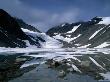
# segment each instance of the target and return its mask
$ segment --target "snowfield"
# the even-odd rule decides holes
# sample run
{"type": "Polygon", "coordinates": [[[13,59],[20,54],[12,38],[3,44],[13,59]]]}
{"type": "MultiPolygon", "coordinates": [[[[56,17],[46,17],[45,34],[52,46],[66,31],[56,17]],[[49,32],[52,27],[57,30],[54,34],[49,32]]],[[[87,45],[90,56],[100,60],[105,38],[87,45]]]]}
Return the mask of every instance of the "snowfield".
{"type": "Polygon", "coordinates": [[[103,21],[102,21],[97,24],[103,24],[107,25],[110,24],[110,17],[101,17],[103,21]]]}
{"type": "MultiPolygon", "coordinates": [[[[44,40],[46,41],[44,42],[40,42],[40,43],[43,49],[44,48],[58,48],[62,47],[62,44],[58,41],[56,39],[52,38],[44,33],[40,33],[31,31],[27,29],[22,28],[23,32],[24,32],[28,35],[30,35],[36,38],[36,36],[40,37],[44,40]]],[[[31,46],[32,48],[31,44],[30,46],[28,42],[26,42],[27,46],[30,47],[31,46]]],[[[34,47],[35,47],[35,46],[34,45],[34,47]]]]}

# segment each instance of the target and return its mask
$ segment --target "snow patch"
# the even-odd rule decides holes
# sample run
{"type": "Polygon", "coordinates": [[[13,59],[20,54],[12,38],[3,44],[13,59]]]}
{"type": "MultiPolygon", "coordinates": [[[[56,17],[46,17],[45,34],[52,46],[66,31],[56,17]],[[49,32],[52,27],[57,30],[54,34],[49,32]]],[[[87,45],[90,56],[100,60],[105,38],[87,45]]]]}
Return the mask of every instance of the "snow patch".
{"type": "Polygon", "coordinates": [[[73,45],[79,46],[82,44],[75,44],[73,45]]]}
{"type": "Polygon", "coordinates": [[[109,42],[105,42],[101,44],[98,46],[93,48],[103,48],[109,46],[110,44],[109,42]]]}
{"type": "Polygon", "coordinates": [[[68,43],[76,39],[82,35],[80,34],[75,37],[71,38],[61,36],[61,34],[57,34],[59,35],[53,36],[56,40],[57,39],[68,42],[68,43]]]}
{"type": "Polygon", "coordinates": [[[61,25],[62,27],[65,26],[65,23],[61,25]]]}
{"type": "Polygon", "coordinates": [[[100,17],[102,18],[102,22],[101,20],[98,24],[103,24],[107,25],[110,24],[110,17],[100,17]]]}
{"type": "Polygon", "coordinates": [[[98,33],[104,28],[102,28],[98,30],[89,38],[89,40],[93,38],[98,34],[96,33],[98,33]]]}
{"type": "Polygon", "coordinates": [[[27,29],[22,28],[20,29],[24,32],[31,33],[35,33],[36,34],[38,32],[31,31],[27,29]]]}
{"type": "Polygon", "coordinates": [[[77,47],[80,48],[86,48],[92,44],[88,44],[83,46],[77,47]]]}
{"type": "Polygon", "coordinates": [[[77,26],[74,26],[72,30],[67,32],[68,33],[72,33],[76,31],[81,24],[77,26]]]}

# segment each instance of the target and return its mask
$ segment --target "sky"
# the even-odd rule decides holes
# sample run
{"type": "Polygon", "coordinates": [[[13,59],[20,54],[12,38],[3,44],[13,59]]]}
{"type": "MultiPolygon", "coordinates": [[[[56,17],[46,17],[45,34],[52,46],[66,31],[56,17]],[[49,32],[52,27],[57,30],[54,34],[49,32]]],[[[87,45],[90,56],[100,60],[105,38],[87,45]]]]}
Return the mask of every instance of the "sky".
{"type": "Polygon", "coordinates": [[[105,17],[110,16],[110,0],[0,0],[0,8],[5,10],[10,14],[15,17],[17,17],[24,20],[25,22],[34,26],[38,28],[40,31],[45,32],[49,29],[53,27],[66,22],[70,23],[74,23],[75,22],[84,20],[85,21],[89,20],[94,17],[97,16],[101,17],[105,17]]]}

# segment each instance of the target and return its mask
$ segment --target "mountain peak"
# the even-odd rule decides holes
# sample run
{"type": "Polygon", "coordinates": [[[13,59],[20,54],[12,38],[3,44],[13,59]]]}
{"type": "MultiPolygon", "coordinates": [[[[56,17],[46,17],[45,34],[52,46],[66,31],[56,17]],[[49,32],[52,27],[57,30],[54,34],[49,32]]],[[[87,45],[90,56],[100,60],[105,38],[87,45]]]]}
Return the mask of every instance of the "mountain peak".
{"type": "Polygon", "coordinates": [[[99,17],[103,20],[98,23],[98,24],[102,24],[109,25],[110,23],[110,17],[99,17]]]}

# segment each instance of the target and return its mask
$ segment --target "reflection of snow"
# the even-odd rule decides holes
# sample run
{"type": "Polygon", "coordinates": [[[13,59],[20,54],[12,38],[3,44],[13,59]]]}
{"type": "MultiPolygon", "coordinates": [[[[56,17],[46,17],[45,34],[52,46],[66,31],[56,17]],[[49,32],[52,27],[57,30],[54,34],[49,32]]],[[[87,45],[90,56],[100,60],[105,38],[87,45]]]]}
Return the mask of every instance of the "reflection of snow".
{"type": "Polygon", "coordinates": [[[72,66],[75,71],[76,71],[80,72],[81,74],[81,72],[73,63],[72,66]]]}
{"type": "Polygon", "coordinates": [[[110,81],[110,72],[106,72],[108,73],[100,73],[102,77],[103,75],[104,79],[105,80],[109,80],[106,82],[110,81]]]}
{"type": "Polygon", "coordinates": [[[110,54],[110,49],[108,48],[89,48],[91,49],[87,48],[37,48],[33,47],[21,48],[10,48],[0,47],[0,53],[33,53],[46,52],[53,52],[59,54],[95,54],[100,52],[103,53],[110,54]]]}
{"type": "Polygon", "coordinates": [[[102,69],[105,69],[99,64],[98,63],[98,62],[91,57],[89,57],[90,59],[94,64],[102,69]]]}
{"type": "MultiPolygon", "coordinates": [[[[32,65],[39,65],[39,64],[44,64],[48,59],[53,59],[53,61],[56,61],[56,62],[63,62],[63,60],[66,60],[67,62],[65,63],[67,66],[69,66],[68,70],[70,69],[70,70],[73,70],[79,73],[83,73],[84,72],[79,65],[83,65],[83,66],[86,66],[87,65],[88,66],[91,68],[92,65],[89,64],[89,65],[87,65],[89,61],[91,63],[95,64],[94,66],[101,68],[101,69],[98,70],[102,70],[102,71],[106,69],[106,66],[103,65],[103,64],[100,63],[100,60],[98,60],[96,61],[95,57],[93,57],[94,55],[88,55],[90,54],[93,53],[94,54],[98,52],[106,52],[110,54],[110,49],[104,48],[105,49],[91,48],[90,50],[89,48],[81,48],[79,49],[79,48],[54,48],[52,49],[52,48],[49,48],[47,49],[47,48],[29,48],[29,47],[28,48],[2,48],[0,47],[0,52],[4,52],[6,56],[6,53],[27,53],[27,54],[25,54],[25,56],[35,57],[36,60],[30,62],[30,61],[26,62],[21,66],[21,68],[27,67],[32,65]],[[82,64],[82,62],[85,62],[84,64],[82,64]],[[83,54],[86,54],[86,55],[83,55],[83,54]],[[41,58],[40,60],[39,58],[41,58]],[[86,65],[84,65],[85,63],[86,65]],[[31,54],[31,53],[33,53],[31,54]],[[80,54],[82,54],[80,55],[80,54]],[[85,58],[83,59],[83,58],[85,58]],[[91,62],[91,61],[93,61],[91,62]],[[30,54],[29,53],[30,53],[30,54]],[[37,54],[36,54],[37,53],[37,54]],[[86,56],[86,57],[85,56],[86,56]],[[87,58],[87,59],[86,59],[87,58]],[[94,59],[93,59],[94,58],[94,59]],[[87,62],[86,62],[87,61],[87,62]]],[[[110,80],[109,78],[109,74],[103,74],[103,73],[101,75],[105,77],[105,79],[109,79],[110,80]]],[[[104,62],[105,65],[107,64],[104,62]]],[[[99,55],[99,58],[101,54],[99,55]]],[[[104,58],[105,59],[105,58],[104,58]]],[[[106,59],[107,60],[107,59],[106,59]]],[[[86,70],[85,70],[86,71],[86,70]]]]}

